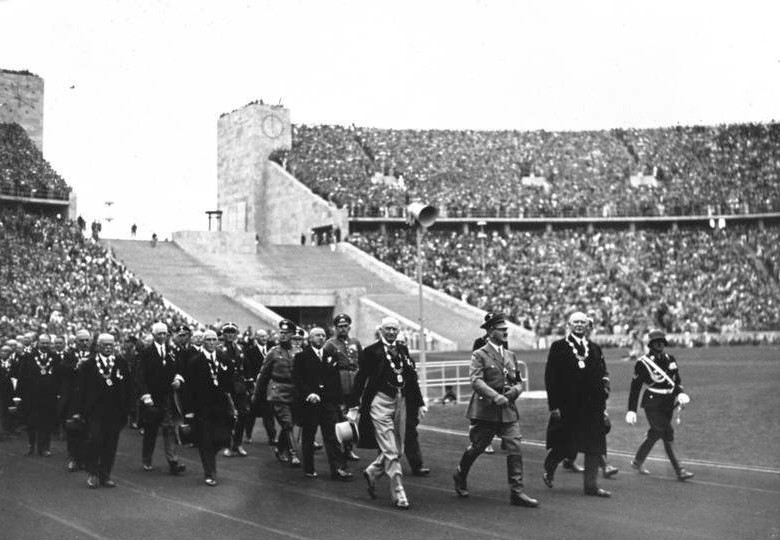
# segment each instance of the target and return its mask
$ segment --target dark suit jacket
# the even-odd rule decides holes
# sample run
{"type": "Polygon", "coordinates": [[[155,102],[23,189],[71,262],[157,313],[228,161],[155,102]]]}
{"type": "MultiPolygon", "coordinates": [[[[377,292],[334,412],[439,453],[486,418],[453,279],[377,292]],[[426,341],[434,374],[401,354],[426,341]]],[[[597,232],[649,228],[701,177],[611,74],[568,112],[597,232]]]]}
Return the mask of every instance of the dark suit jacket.
{"type": "Polygon", "coordinates": [[[234,407],[230,397],[233,387],[233,366],[225,362],[221,354],[217,351],[217,357],[219,364],[217,375],[217,386],[214,385],[208,360],[203,352],[199,353],[191,358],[188,371],[190,378],[185,386],[183,406],[185,413],[194,413],[197,419],[207,419],[214,422],[227,422],[232,421],[234,407]]]}
{"type": "Polygon", "coordinates": [[[78,372],[75,404],[73,410],[89,422],[97,420],[119,428],[125,424],[132,401],[129,370],[126,361],[120,357],[115,357],[114,368],[111,373],[110,378],[112,382],[111,386],[107,385],[106,379],[102,376],[98,368],[96,359],[97,355],[93,354],[83,365],[78,372]]]}
{"type": "Polygon", "coordinates": [[[317,394],[322,402],[341,403],[342,399],[341,394],[340,374],[338,366],[338,359],[331,354],[327,353],[323,350],[323,361],[319,359],[310,345],[295,355],[292,374],[292,378],[295,385],[299,399],[303,406],[302,411],[304,415],[311,407],[305,400],[311,394],[317,394]]]}
{"type": "MultiPolygon", "coordinates": [[[[377,448],[372,421],[370,415],[370,406],[382,382],[381,377],[386,361],[384,343],[380,340],[365,348],[360,355],[358,368],[353,389],[348,401],[349,407],[360,406],[359,430],[360,434],[359,448],[377,448]]],[[[403,376],[405,383],[405,393],[408,411],[412,411],[424,405],[420,389],[415,366],[405,345],[397,344],[397,349],[400,356],[404,358],[403,376]]]]}
{"type": "Polygon", "coordinates": [[[172,347],[166,344],[166,358],[164,363],[157,350],[156,344],[154,343],[142,350],[139,358],[137,382],[139,395],[150,394],[156,406],[160,406],[171,396],[173,391],[171,384],[175,376],[180,371],[172,347]]]}

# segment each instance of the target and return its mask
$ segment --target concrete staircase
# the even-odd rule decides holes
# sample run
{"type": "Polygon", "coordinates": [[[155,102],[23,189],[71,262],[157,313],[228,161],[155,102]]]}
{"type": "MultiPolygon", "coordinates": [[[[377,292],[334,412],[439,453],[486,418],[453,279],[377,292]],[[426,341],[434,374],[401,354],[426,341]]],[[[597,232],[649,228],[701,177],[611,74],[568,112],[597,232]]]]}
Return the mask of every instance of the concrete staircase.
{"type": "MultiPolygon", "coordinates": [[[[218,317],[223,321],[231,320],[241,325],[272,326],[275,322],[269,312],[258,309],[258,297],[286,298],[289,305],[307,305],[299,295],[303,293],[336,297],[340,291],[357,291],[363,321],[356,331],[359,338],[371,340],[374,328],[381,318],[389,312],[416,325],[418,321],[418,300],[416,283],[350,245],[342,243],[337,248],[281,245],[257,247],[257,253],[235,253],[225,254],[209,249],[199,249],[193,244],[183,244],[184,249],[173,242],[158,243],[154,249],[146,241],[110,241],[114,252],[131,270],[175,305],[201,322],[211,323],[218,317]],[[378,304],[382,310],[365,303],[362,299],[378,304]]],[[[425,327],[443,339],[444,346],[469,351],[474,339],[481,334],[480,326],[485,312],[426,287],[424,305],[425,327]]],[[[520,347],[527,346],[518,335],[510,333],[510,341],[520,347]]]]}
{"type": "Polygon", "coordinates": [[[263,318],[246,308],[225,293],[225,277],[204,267],[203,263],[187,253],[172,242],[159,242],[153,249],[148,241],[116,240],[103,241],[103,244],[111,247],[116,257],[147,285],[154,289],[175,306],[191,317],[203,324],[212,324],[218,316],[223,322],[232,321],[243,327],[250,325],[256,328],[267,323],[263,318]]]}

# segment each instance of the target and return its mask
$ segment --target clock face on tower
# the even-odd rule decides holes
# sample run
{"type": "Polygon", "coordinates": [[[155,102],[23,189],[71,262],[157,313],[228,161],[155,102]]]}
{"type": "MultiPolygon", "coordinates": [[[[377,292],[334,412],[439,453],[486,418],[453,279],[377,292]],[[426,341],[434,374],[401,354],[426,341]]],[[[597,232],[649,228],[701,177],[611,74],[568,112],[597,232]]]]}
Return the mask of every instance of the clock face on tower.
{"type": "Polygon", "coordinates": [[[273,114],[268,114],[263,118],[262,125],[262,129],[265,135],[270,138],[275,138],[279,137],[282,133],[284,124],[282,120],[277,116],[273,114]]]}

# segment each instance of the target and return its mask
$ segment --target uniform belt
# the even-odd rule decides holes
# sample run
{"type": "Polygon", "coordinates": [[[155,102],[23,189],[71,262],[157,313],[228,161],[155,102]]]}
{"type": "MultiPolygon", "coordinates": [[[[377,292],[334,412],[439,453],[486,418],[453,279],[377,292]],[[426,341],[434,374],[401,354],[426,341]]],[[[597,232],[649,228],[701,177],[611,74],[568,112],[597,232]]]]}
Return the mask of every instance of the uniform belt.
{"type": "Polygon", "coordinates": [[[291,378],[281,377],[276,377],[272,376],[271,379],[272,381],[280,383],[285,383],[292,384],[293,382],[291,378]]]}
{"type": "Polygon", "coordinates": [[[665,389],[647,388],[647,392],[648,391],[655,394],[667,395],[672,394],[674,390],[672,389],[665,389]]]}

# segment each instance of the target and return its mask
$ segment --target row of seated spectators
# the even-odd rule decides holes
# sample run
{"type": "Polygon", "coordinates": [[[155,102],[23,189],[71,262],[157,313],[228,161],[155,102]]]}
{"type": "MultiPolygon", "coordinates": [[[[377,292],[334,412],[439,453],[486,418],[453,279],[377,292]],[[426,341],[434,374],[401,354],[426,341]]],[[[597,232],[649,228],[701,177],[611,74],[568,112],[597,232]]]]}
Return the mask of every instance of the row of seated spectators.
{"type": "Polygon", "coordinates": [[[136,334],[146,329],[156,320],[169,321],[172,325],[182,321],[176,312],[165,307],[161,297],[149,289],[126,268],[110,256],[104,247],[90,239],[85,239],[81,230],[76,222],[52,217],[39,217],[21,212],[0,208],[0,335],[15,335],[44,328],[49,332],[59,334],[73,334],[80,326],[99,331],[115,326],[127,334],[136,334]]]}
{"type": "Polygon", "coordinates": [[[0,124],[0,194],[22,197],[68,200],[71,189],[60,175],[56,173],[49,163],[44,159],[42,153],[28,136],[23,128],[17,124],[0,124]]]}
{"type": "Polygon", "coordinates": [[[776,189],[780,182],[780,123],[575,132],[504,131],[395,130],[336,126],[293,126],[293,150],[275,152],[271,157],[320,195],[340,206],[348,206],[352,216],[399,217],[410,200],[421,199],[440,208],[447,217],[550,217],[565,216],[606,217],[618,215],[676,215],[780,211],[780,198],[776,189]],[[652,175],[657,181],[656,187],[628,185],[632,175],[652,175]],[[522,185],[523,177],[545,178],[548,188],[522,185]]]}
{"type": "MultiPolygon", "coordinates": [[[[629,329],[659,326],[670,332],[721,332],[748,330],[780,330],[780,247],[780,228],[736,227],[722,230],[686,229],[665,232],[642,230],[631,233],[624,231],[587,231],[572,229],[546,233],[536,232],[488,233],[484,239],[473,233],[427,231],[423,243],[425,258],[424,280],[426,284],[483,309],[506,312],[516,322],[542,335],[562,333],[568,315],[575,310],[587,311],[594,318],[597,334],[625,333],[629,329]]],[[[416,247],[407,230],[384,235],[377,232],[351,234],[348,241],[410,277],[416,276],[416,247]]]]}

